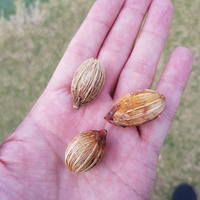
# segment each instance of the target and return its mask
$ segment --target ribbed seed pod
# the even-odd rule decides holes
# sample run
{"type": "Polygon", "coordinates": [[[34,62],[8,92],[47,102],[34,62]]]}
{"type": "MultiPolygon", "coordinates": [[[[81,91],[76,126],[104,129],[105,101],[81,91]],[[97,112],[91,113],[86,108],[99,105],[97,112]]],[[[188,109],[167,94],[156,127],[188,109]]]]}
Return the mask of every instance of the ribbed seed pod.
{"type": "Polygon", "coordinates": [[[165,104],[165,97],[157,92],[153,90],[147,89],[142,89],[144,90],[139,90],[132,92],[129,93],[125,95],[116,101],[109,113],[105,116],[105,119],[112,124],[116,125],[117,126],[127,127],[132,126],[137,126],[149,121],[150,121],[158,117],[162,112],[164,108],[165,104]]]}
{"type": "Polygon", "coordinates": [[[103,87],[105,78],[105,71],[103,66],[99,60],[92,58],[90,58],[82,63],[77,70],[74,75],[71,86],[71,91],[73,99],[73,108],[78,109],[83,105],[85,105],[91,102],[95,99],[96,99],[103,87]]]}
{"type": "Polygon", "coordinates": [[[96,165],[100,160],[104,154],[106,146],[106,139],[107,131],[105,130],[99,130],[101,131],[94,130],[90,130],[92,131],[87,131],[80,134],[73,139],[68,146],[65,153],[65,161],[67,168],[76,173],[86,172],[87,171],[96,165]]]}

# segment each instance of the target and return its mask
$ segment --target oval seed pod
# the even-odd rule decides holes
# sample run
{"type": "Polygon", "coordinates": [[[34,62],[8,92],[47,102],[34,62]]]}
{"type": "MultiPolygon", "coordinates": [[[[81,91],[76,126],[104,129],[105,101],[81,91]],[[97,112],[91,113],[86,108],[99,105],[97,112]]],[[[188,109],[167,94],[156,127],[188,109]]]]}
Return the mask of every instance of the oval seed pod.
{"type": "Polygon", "coordinates": [[[76,173],[86,172],[87,171],[96,165],[100,160],[104,154],[106,146],[106,139],[107,131],[105,130],[101,130],[99,131],[95,130],[91,130],[82,133],[77,136],[71,141],[66,150],[65,155],[65,163],[67,168],[76,173]]]}
{"type": "Polygon", "coordinates": [[[117,126],[127,127],[132,126],[137,126],[149,121],[150,121],[158,117],[162,112],[164,108],[165,104],[165,97],[157,92],[153,90],[147,89],[142,89],[144,90],[139,90],[132,92],[129,93],[125,95],[116,101],[109,113],[105,116],[105,118],[108,122],[117,126]]]}
{"type": "Polygon", "coordinates": [[[71,91],[73,99],[73,108],[78,109],[83,105],[85,105],[91,102],[95,99],[96,99],[103,87],[105,79],[105,71],[103,66],[99,60],[92,58],[90,58],[82,63],[77,70],[74,75],[71,86],[71,91]]]}

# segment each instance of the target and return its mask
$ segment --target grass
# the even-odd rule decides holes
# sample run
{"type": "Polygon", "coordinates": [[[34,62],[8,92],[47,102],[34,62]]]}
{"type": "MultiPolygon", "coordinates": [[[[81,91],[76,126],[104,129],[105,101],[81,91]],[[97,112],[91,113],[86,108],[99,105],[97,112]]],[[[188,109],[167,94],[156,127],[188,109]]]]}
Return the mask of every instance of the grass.
{"type": "MultiPolygon", "coordinates": [[[[0,78],[0,128],[1,132],[0,137],[0,143],[16,129],[41,94],[48,82],[66,48],[68,43],[71,39],[85,17],[94,0],[51,0],[42,4],[37,1],[34,5],[30,4],[28,11],[22,1],[17,0],[15,9],[9,20],[3,17],[0,20],[0,65],[1,69],[0,78]]],[[[194,186],[197,192],[200,191],[200,127],[199,123],[200,109],[199,97],[200,93],[200,68],[197,67],[200,62],[200,22],[198,14],[200,10],[200,0],[173,0],[175,11],[171,29],[157,72],[155,81],[153,86],[155,86],[171,52],[176,47],[182,45],[191,49],[194,55],[194,62],[193,69],[190,80],[179,107],[178,111],[164,143],[159,160],[156,181],[151,200],[170,200],[175,187],[182,182],[186,182],[194,186]]]]}
{"type": "MultiPolygon", "coordinates": [[[[1,13],[3,10],[3,16],[7,19],[9,19],[10,15],[12,15],[16,14],[15,4],[16,4],[14,0],[1,0],[0,3],[0,9],[1,13]]],[[[34,5],[34,4],[36,0],[23,0],[24,5],[28,8],[30,5],[34,5]]],[[[49,0],[40,0],[40,2],[46,2],[49,0]]]]}

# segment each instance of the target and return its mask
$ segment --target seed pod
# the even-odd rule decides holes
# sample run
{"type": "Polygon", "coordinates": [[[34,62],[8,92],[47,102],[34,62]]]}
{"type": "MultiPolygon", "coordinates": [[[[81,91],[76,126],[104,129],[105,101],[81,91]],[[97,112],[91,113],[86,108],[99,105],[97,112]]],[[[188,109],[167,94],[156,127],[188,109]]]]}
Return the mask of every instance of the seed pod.
{"type": "Polygon", "coordinates": [[[125,95],[116,101],[109,113],[105,116],[105,119],[112,124],[116,125],[117,126],[127,127],[132,126],[137,126],[149,121],[150,121],[158,117],[162,112],[164,108],[165,102],[165,97],[157,92],[152,90],[146,89],[142,89],[144,90],[139,90],[132,92],[129,93],[125,95]]]}
{"type": "Polygon", "coordinates": [[[66,150],[65,155],[65,162],[67,167],[72,171],[76,173],[86,172],[87,171],[96,165],[100,160],[104,154],[106,146],[106,139],[107,131],[105,130],[101,130],[99,131],[95,130],[91,130],[82,133],[77,136],[71,141],[66,150]]]}
{"type": "Polygon", "coordinates": [[[105,71],[103,66],[99,60],[92,58],[90,58],[82,63],[77,70],[73,78],[71,86],[71,91],[73,99],[73,108],[78,109],[83,105],[85,105],[91,102],[95,99],[96,99],[103,87],[105,78],[105,71]]]}

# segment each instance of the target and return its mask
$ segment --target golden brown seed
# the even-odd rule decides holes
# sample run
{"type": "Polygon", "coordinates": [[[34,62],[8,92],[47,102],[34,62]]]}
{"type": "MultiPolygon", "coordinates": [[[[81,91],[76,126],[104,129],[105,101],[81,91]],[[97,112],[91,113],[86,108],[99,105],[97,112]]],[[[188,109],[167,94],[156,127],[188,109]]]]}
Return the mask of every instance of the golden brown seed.
{"type": "Polygon", "coordinates": [[[75,74],[72,81],[71,87],[71,91],[73,99],[73,108],[78,109],[83,105],[85,105],[91,102],[95,99],[96,99],[103,87],[105,78],[105,71],[103,66],[99,60],[92,58],[90,58],[81,64],[75,73],[75,74]]]}
{"type": "Polygon", "coordinates": [[[104,154],[106,146],[106,139],[107,131],[105,130],[99,130],[101,131],[94,130],[90,130],[92,131],[87,131],[80,134],[73,139],[68,146],[65,153],[65,162],[67,167],[72,171],[76,173],[86,172],[87,171],[96,165],[100,160],[104,154]]]}
{"type": "Polygon", "coordinates": [[[109,113],[105,116],[105,119],[112,124],[116,125],[117,126],[127,127],[132,126],[137,126],[149,121],[150,121],[158,117],[162,112],[164,108],[165,104],[165,97],[157,92],[153,90],[147,89],[142,89],[144,90],[139,90],[132,92],[129,93],[125,95],[116,101],[109,113]]]}

